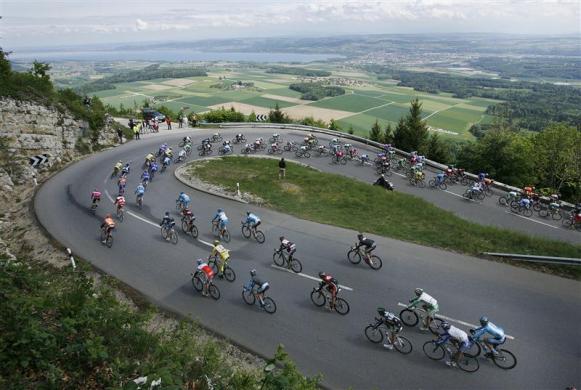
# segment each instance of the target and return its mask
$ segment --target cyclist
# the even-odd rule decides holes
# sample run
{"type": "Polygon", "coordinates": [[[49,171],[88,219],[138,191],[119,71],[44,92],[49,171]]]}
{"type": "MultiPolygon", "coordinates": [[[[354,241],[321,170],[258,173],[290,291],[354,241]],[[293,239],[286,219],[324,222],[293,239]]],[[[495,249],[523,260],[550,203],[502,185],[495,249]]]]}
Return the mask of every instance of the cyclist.
{"type": "Polygon", "coordinates": [[[282,235],[279,239],[281,243],[279,250],[279,251],[286,250],[289,256],[289,264],[292,257],[293,255],[296,251],[296,245],[288,240],[283,236],[282,235]]]}
{"type": "Polygon", "coordinates": [[[218,209],[216,214],[212,220],[213,223],[217,221],[219,229],[220,231],[221,236],[222,235],[229,221],[223,209],[219,208],[221,209],[218,209]]]}
{"type": "Polygon", "coordinates": [[[162,167],[163,167],[167,168],[171,163],[171,158],[167,156],[165,156],[164,158],[163,156],[162,167]]]}
{"type": "Polygon", "coordinates": [[[374,185],[378,185],[384,187],[385,189],[393,191],[394,190],[394,186],[392,182],[387,181],[384,174],[381,174],[379,178],[372,184],[374,185]]]}
{"type": "Polygon", "coordinates": [[[257,286],[256,295],[262,305],[264,304],[264,300],[263,302],[265,292],[270,288],[268,281],[264,281],[257,276],[257,273],[255,269],[250,270],[251,279],[249,283],[251,290],[256,286],[257,286]]]}
{"type": "Polygon", "coordinates": [[[528,186],[523,187],[522,193],[526,196],[531,197],[535,192],[535,187],[530,185],[528,186]]]}
{"type": "Polygon", "coordinates": [[[122,169],[123,170],[121,172],[122,176],[127,176],[130,172],[130,164],[131,163],[127,162],[122,169]]]}
{"type": "Polygon", "coordinates": [[[244,139],[244,137],[242,133],[238,133],[240,134],[236,134],[235,138],[236,140],[236,142],[242,142],[244,139]]]}
{"type": "Polygon", "coordinates": [[[456,367],[459,360],[463,355],[472,345],[466,332],[449,324],[448,322],[444,321],[441,326],[444,332],[441,334],[436,342],[437,346],[445,343],[450,340],[458,349],[456,353],[446,364],[451,367],[456,367]]]}
{"type": "Polygon", "coordinates": [[[337,147],[335,151],[335,158],[336,162],[339,162],[340,159],[344,157],[344,151],[337,147]]]}
{"type": "Polygon", "coordinates": [[[223,147],[224,153],[229,153],[231,152],[231,148],[230,141],[224,141],[223,143],[223,147]]]}
{"type": "Polygon", "coordinates": [[[96,187],[91,194],[91,200],[93,205],[96,205],[101,199],[101,191],[100,193],[96,187]]]}
{"type": "Polygon", "coordinates": [[[363,235],[363,233],[359,233],[357,236],[359,242],[358,243],[355,249],[358,250],[362,247],[366,247],[364,249],[366,255],[369,255],[376,247],[374,240],[368,238],[363,235]]]}
{"type": "Polygon", "coordinates": [[[488,176],[488,174],[484,172],[480,172],[478,175],[478,181],[482,183],[488,176]]]}
{"type": "Polygon", "coordinates": [[[168,149],[168,145],[165,143],[161,145],[158,152],[158,156],[160,156],[164,155],[165,151],[168,149]]]}
{"type": "Polygon", "coordinates": [[[118,181],[118,193],[119,195],[123,195],[125,191],[126,184],[126,180],[125,176],[121,176],[118,181]]]}
{"type": "Polygon", "coordinates": [[[115,201],[114,203],[117,207],[117,213],[118,213],[122,210],[126,203],[125,197],[122,195],[118,195],[120,196],[117,196],[115,201]]]}
{"type": "Polygon", "coordinates": [[[323,272],[319,272],[319,276],[322,281],[320,286],[325,286],[325,289],[331,294],[331,298],[330,309],[334,309],[339,285],[338,280],[331,275],[329,275],[323,272]]]}
{"type": "Polygon", "coordinates": [[[184,145],[192,142],[191,137],[189,136],[185,136],[183,139],[183,143],[184,145]]]}
{"type": "Polygon", "coordinates": [[[196,263],[197,265],[196,270],[199,271],[203,284],[202,295],[207,296],[208,294],[208,287],[210,283],[214,277],[214,272],[212,268],[205,262],[201,259],[197,259],[196,263]]]}
{"type": "Polygon", "coordinates": [[[474,340],[478,341],[482,340],[485,351],[485,356],[489,357],[493,355],[491,354],[497,355],[496,346],[502,344],[506,341],[506,337],[503,329],[492,323],[486,316],[482,316],[480,319],[481,326],[475,329],[471,329],[470,332],[474,340]]]}
{"type": "Polygon", "coordinates": [[[150,176],[150,180],[152,180],[155,175],[156,172],[158,171],[159,167],[158,163],[155,161],[154,161],[150,164],[149,168],[150,176]]]}
{"type": "Polygon", "coordinates": [[[242,221],[250,227],[250,228],[255,229],[261,224],[261,221],[259,217],[253,213],[247,210],[246,215],[246,219],[242,221]]]}
{"type": "Polygon", "coordinates": [[[120,173],[123,167],[123,163],[120,159],[114,166],[113,170],[113,174],[114,176],[120,173]]]}
{"type": "Polygon", "coordinates": [[[363,154],[361,155],[360,156],[360,160],[362,164],[365,164],[370,162],[370,158],[369,158],[368,154],[363,154]]]}
{"type": "Polygon", "coordinates": [[[422,320],[422,326],[420,326],[420,330],[428,330],[428,317],[434,318],[435,314],[439,311],[438,303],[436,299],[426,293],[420,288],[416,288],[414,292],[415,292],[416,297],[411,299],[408,308],[413,309],[418,306],[421,305],[427,314],[422,320]]]}
{"type": "Polygon", "coordinates": [[[224,268],[227,262],[229,261],[230,257],[229,251],[221,244],[219,240],[215,240],[210,254],[207,260],[210,260],[213,256],[217,259],[220,258],[220,261],[218,265],[218,277],[222,278],[223,276],[224,268]]]}
{"type": "Polygon", "coordinates": [[[139,184],[136,188],[134,192],[136,194],[137,198],[137,202],[138,202],[140,198],[142,200],[144,195],[145,189],[144,185],[143,184],[139,184]]]}
{"type": "Polygon", "coordinates": [[[385,343],[384,342],[384,347],[390,350],[393,350],[393,344],[395,340],[395,335],[399,333],[403,330],[403,325],[400,319],[393,313],[386,311],[386,309],[382,307],[378,307],[377,311],[381,317],[380,317],[383,322],[388,330],[387,339],[385,343]]]}
{"type": "Polygon", "coordinates": [[[412,168],[412,169],[414,173],[414,177],[416,181],[422,181],[424,177],[424,174],[421,169],[420,162],[413,167],[412,168]]]}
{"type": "MultiPolygon", "coordinates": [[[[171,217],[169,211],[166,211],[164,215],[160,224],[160,225],[163,229],[164,226],[167,230],[171,229],[172,225],[175,224],[174,220],[175,219],[171,217]]],[[[170,235],[168,234],[166,238],[167,241],[171,240],[170,239],[170,235]]]]}
{"type": "Polygon", "coordinates": [[[442,171],[437,174],[435,178],[435,185],[438,186],[444,183],[445,177],[446,176],[445,172],[442,171]]]}
{"type": "Polygon", "coordinates": [[[104,219],[101,225],[101,229],[105,231],[105,240],[102,241],[102,243],[106,243],[106,237],[110,235],[112,230],[115,228],[115,223],[113,219],[112,218],[111,214],[107,214],[104,219]]]}
{"type": "Polygon", "coordinates": [[[149,167],[151,164],[151,163],[155,161],[155,157],[154,154],[150,153],[146,155],[145,160],[145,165],[149,167]]]}
{"type": "Polygon", "coordinates": [[[481,182],[474,182],[470,190],[470,196],[471,198],[475,195],[483,191],[481,182]]]}
{"type": "Polygon", "coordinates": [[[144,188],[149,183],[150,179],[150,175],[148,171],[146,170],[144,170],[141,176],[142,184],[143,182],[144,188]]]}
{"type": "Polygon", "coordinates": [[[189,207],[191,200],[189,196],[184,192],[180,192],[180,193],[176,201],[180,206],[181,209],[188,208],[190,208],[189,207]]]}

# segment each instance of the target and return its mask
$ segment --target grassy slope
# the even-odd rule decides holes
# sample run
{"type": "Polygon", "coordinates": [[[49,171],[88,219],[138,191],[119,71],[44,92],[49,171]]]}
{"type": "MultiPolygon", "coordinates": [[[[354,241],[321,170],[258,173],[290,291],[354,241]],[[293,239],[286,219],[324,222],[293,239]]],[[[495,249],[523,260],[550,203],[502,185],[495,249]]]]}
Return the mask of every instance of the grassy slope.
{"type": "MultiPolygon", "coordinates": [[[[224,185],[233,191],[238,181],[242,188],[251,188],[274,209],[309,220],[377,234],[474,255],[486,251],[574,257],[581,257],[581,247],[561,242],[535,238],[516,232],[476,224],[462,219],[419,198],[397,192],[389,193],[379,188],[338,175],[323,173],[290,163],[287,170],[287,179],[283,182],[277,180],[277,161],[242,157],[230,157],[195,165],[195,174],[209,182],[224,185]]],[[[576,278],[581,278],[581,270],[562,266],[558,270],[576,278]]]]}

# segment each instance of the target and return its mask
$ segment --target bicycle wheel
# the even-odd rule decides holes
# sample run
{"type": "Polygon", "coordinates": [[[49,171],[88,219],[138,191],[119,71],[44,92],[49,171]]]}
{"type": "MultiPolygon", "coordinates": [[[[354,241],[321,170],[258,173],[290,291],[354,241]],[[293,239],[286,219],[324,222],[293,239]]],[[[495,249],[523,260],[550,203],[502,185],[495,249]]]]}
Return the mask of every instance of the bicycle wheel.
{"type": "Polygon", "coordinates": [[[439,186],[440,189],[444,191],[448,189],[446,188],[448,188],[446,183],[444,182],[445,183],[441,183],[439,186]]]}
{"type": "Polygon", "coordinates": [[[461,185],[466,186],[468,186],[470,182],[470,180],[466,177],[465,176],[460,179],[460,181],[461,185]]]}
{"type": "Polygon", "coordinates": [[[182,220],[181,227],[182,227],[182,231],[187,234],[189,233],[189,225],[187,221],[186,220],[182,220]]]}
{"type": "Polygon", "coordinates": [[[418,187],[421,188],[425,188],[426,183],[425,182],[424,180],[421,180],[417,182],[418,187]]]}
{"type": "Polygon", "coordinates": [[[336,298],[335,305],[335,311],[341,315],[345,315],[349,313],[350,309],[348,302],[342,298],[336,298]]]}
{"type": "Polygon", "coordinates": [[[342,165],[346,165],[347,163],[347,159],[344,157],[340,159],[340,164],[342,165]]]}
{"type": "Polygon", "coordinates": [[[243,237],[249,239],[251,235],[251,231],[249,226],[245,225],[242,225],[241,230],[243,237]]]}
{"type": "Polygon", "coordinates": [[[106,239],[105,242],[107,247],[110,248],[112,247],[113,243],[113,236],[110,234],[109,234],[106,239]]]}
{"type": "Polygon", "coordinates": [[[277,308],[275,301],[271,298],[269,297],[267,297],[263,299],[263,303],[262,307],[266,312],[270,314],[274,314],[276,312],[277,308]]]}
{"type": "Polygon", "coordinates": [[[368,264],[371,268],[375,270],[379,270],[382,266],[382,259],[375,255],[371,255],[369,258],[369,262],[368,264]]]}
{"type": "Polygon", "coordinates": [[[428,183],[428,185],[430,189],[434,189],[436,186],[436,181],[433,179],[431,179],[428,183]]]}
{"type": "Polygon", "coordinates": [[[167,239],[168,233],[164,226],[162,226],[161,229],[161,235],[163,239],[167,239]]]}
{"type": "Polygon", "coordinates": [[[553,220],[557,221],[562,219],[563,218],[561,213],[559,211],[555,211],[551,213],[552,217],[553,220]]]}
{"type": "Polygon", "coordinates": [[[523,212],[522,214],[526,217],[532,217],[533,213],[533,210],[530,208],[525,208],[524,210],[523,208],[523,212]]]}
{"type": "Polygon", "coordinates": [[[297,258],[293,258],[290,262],[290,268],[293,272],[298,273],[300,273],[302,270],[302,263],[297,258]]]}
{"type": "Polygon", "coordinates": [[[193,238],[197,238],[198,236],[198,229],[196,225],[192,225],[192,227],[190,231],[191,234],[193,238]]]}
{"type": "Polygon", "coordinates": [[[356,250],[352,248],[348,251],[347,256],[348,260],[353,264],[359,264],[361,261],[361,254],[356,250]]]}
{"type": "Polygon", "coordinates": [[[393,344],[395,349],[399,352],[405,355],[411,353],[413,349],[413,347],[411,343],[408,339],[403,336],[401,336],[397,335],[394,344],[393,344]]]}
{"type": "Polygon", "coordinates": [[[222,239],[226,242],[230,242],[230,234],[228,230],[227,231],[226,229],[222,235],[222,239]]]}
{"type": "Polygon", "coordinates": [[[424,343],[423,348],[424,353],[429,359],[434,360],[441,360],[445,357],[445,352],[442,346],[440,345],[436,345],[434,341],[428,341],[424,343]]]}
{"type": "Polygon", "coordinates": [[[440,335],[442,329],[441,326],[443,322],[443,320],[439,318],[433,318],[429,323],[429,328],[431,333],[435,335],[440,335]]]}
{"type": "Polygon", "coordinates": [[[209,295],[215,300],[218,300],[220,297],[220,291],[216,285],[212,284],[210,284],[208,288],[209,295]]]}
{"type": "Polygon", "coordinates": [[[459,359],[458,363],[458,367],[462,370],[466,372],[472,373],[478,371],[479,367],[479,363],[477,359],[475,357],[469,356],[464,354],[461,359],[459,359]]]}
{"type": "Polygon", "coordinates": [[[412,327],[416,326],[419,321],[419,318],[416,312],[412,310],[406,308],[401,311],[399,316],[405,326],[412,327]]]}
{"type": "Polygon", "coordinates": [[[257,242],[261,244],[265,242],[265,236],[263,232],[257,229],[254,235],[257,242]]]}
{"type": "Polygon", "coordinates": [[[285,261],[284,254],[283,256],[282,252],[274,252],[273,256],[273,260],[276,265],[281,267],[284,265],[285,261]]]}
{"type": "Polygon", "coordinates": [[[472,344],[468,350],[464,352],[466,356],[477,357],[480,355],[482,349],[479,343],[473,341],[472,344]]]}
{"type": "Polygon", "coordinates": [[[249,305],[251,305],[255,304],[256,299],[255,296],[252,291],[248,290],[243,290],[242,293],[242,297],[245,303],[249,305]]]}
{"type": "Polygon", "coordinates": [[[232,269],[228,266],[226,266],[224,270],[224,276],[227,281],[231,282],[235,281],[236,277],[236,275],[233,269],[232,269]]]}
{"type": "Polygon", "coordinates": [[[375,327],[377,326],[371,324],[366,327],[364,332],[368,340],[373,343],[380,343],[383,339],[384,335],[379,326],[375,327]]]}
{"type": "Polygon", "coordinates": [[[564,218],[562,221],[562,225],[566,228],[571,228],[572,222],[571,218],[564,218]]]}
{"type": "Polygon", "coordinates": [[[477,199],[481,201],[483,201],[484,200],[486,196],[484,192],[480,191],[477,194],[477,199]]]}
{"type": "Polygon", "coordinates": [[[311,299],[314,305],[318,307],[322,307],[326,302],[326,297],[324,293],[323,293],[319,290],[314,289],[311,293],[311,299]]]}
{"type": "Polygon", "coordinates": [[[498,200],[499,204],[504,207],[507,207],[508,205],[508,200],[507,196],[500,196],[498,200]]]}
{"type": "Polygon", "coordinates": [[[496,351],[500,353],[497,355],[492,355],[492,359],[495,365],[502,369],[508,370],[514,368],[517,363],[517,359],[513,353],[505,349],[500,349],[496,351]]]}
{"type": "Polygon", "coordinates": [[[173,229],[171,229],[170,234],[170,240],[175,246],[178,242],[178,237],[177,232],[173,229]]]}
{"type": "Polygon", "coordinates": [[[120,221],[118,222],[123,222],[124,217],[124,213],[122,209],[121,209],[117,211],[117,219],[120,221]]]}
{"type": "Polygon", "coordinates": [[[201,292],[203,289],[203,282],[198,275],[194,275],[192,278],[192,282],[193,286],[196,291],[201,292]]]}

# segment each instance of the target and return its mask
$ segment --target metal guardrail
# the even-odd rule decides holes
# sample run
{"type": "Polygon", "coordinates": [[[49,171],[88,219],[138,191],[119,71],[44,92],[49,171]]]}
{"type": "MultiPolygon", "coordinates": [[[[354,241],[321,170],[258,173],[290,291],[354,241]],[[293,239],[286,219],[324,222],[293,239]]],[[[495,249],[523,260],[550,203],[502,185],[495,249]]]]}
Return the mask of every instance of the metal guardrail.
{"type": "MultiPolygon", "coordinates": [[[[342,132],[302,125],[292,124],[262,123],[258,122],[226,122],[222,123],[201,123],[200,127],[238,128],[262,128],[285,129],[313,132],[330,135],[339,138],[344,138],[349,139],[371,146],[382,149],[383,144],[365,138],[342,132]]],[[[520,188],[514,187],[497,181],[493,181],[492,186],[506,192],[512,192],[510,191],[521,192],[520,188]]],[[[425,164],[439,170],[443,170],[447,169],[447,165],[442,164],[425,158],[425,164]]],[[[561,202],[562,208],[570,210],[575,206],[566,202],[561,202]]],[[[394,148],[397,154],[407,157],[409,157],[410,153],[394,148]]],[[[478,179],[478,176],[469,172],[465,172],[466,176],[474,180],[478,179]]],[[[548,202],[549,198],[543,197],[548,202]]]]}
{"type": "Polygon", "coordinates": [[[487,252],[483,252],[480,254],[487,256],[506,258],[514,259],[515,260],[533,262],[551,264],[557,264],[572,265],[581,266],[581,258],[569,258],[561,257],[541,256],[529,255],[515,254],[501,253],[487,252]]]}

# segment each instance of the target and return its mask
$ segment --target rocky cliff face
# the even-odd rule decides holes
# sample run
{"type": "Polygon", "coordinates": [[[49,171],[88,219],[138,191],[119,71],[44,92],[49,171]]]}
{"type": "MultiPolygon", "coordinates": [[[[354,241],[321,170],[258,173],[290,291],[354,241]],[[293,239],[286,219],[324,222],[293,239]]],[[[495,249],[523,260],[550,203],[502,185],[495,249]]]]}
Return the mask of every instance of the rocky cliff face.
{"type": "MultiPolygon", "coordinates": [[[[43,173],[51,167],[71,160],[80,154],[76,147],[78,141],[89,137],[89,127],[86,122],[77,120],[67,113],[60,112],[56,109],[43,106],[33,102],[28,102],[9,99],[0,99],[0,138],[4,147],[1,158],[4,169],[0,168],[0,185],[3,191],[9,190],[12,183],[21,184],[29,180],[38,173],[43,173]],[[29,157],[46,153],[49,157],[46,166],[35,169],[29,165],[29,157]]],[[[98,141],[99,146],[106,146],[115,143],[116,134],[113,129],[107,127],[101,131],[98,141]]]]}

